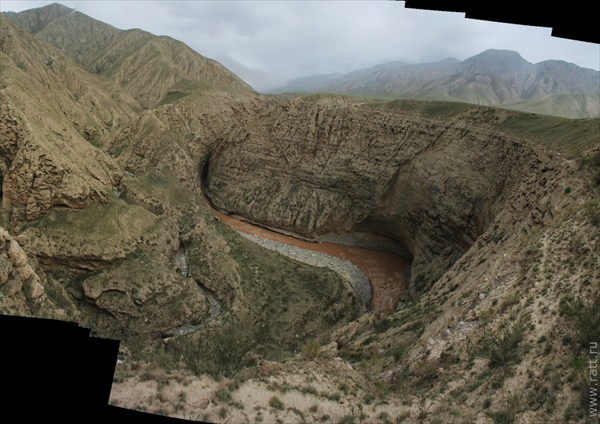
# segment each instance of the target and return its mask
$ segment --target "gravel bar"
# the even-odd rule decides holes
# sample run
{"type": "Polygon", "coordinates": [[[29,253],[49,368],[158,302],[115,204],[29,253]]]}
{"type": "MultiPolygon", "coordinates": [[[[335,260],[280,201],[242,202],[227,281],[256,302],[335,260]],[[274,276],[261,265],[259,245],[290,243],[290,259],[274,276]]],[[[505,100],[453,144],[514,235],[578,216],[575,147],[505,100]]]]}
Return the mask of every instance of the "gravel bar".
{"type": "Polygon", "coordinates": [[[297,261],[316,267],[324,267],[332,270],[348,281],[359,295],[368,309],[372,298],[372,287],[366,275],[351,261],[338,258],[325,253],[317,252],[280,242],[264,239],[260,237],[242,232],[239,232],[240,235],[267,249],[272,250],[297,261]]]}

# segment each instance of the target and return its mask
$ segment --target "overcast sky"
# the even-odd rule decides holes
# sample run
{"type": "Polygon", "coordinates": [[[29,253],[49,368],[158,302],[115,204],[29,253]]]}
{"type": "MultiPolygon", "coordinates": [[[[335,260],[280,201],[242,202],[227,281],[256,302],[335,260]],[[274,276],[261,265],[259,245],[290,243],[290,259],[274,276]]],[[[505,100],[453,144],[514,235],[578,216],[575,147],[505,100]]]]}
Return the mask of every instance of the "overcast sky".
{"type": "MultiPolygon", "coordinates": [[[[168,35],[184,42],[201,54],[219,60],[259,90],[278,87],[290,79],[309,75],[350,71],[396,60],[412,63],[439,61],[450,56],[462,60],[490,48],[517,50],[527,60],[533,63],[549,59],[558,59],[596,70],[600,69],[600,45],[551,37],[551,29],[465,19],[464,14],[404,9],[404,2],[382,1],[189,1],[59,1],[65,5],[121,29],[140,28],[158,35],[168,35]]],[[[53,1],[21,1],[1,0],[1,11],[20,11],[49,4],[53,1]]]]}

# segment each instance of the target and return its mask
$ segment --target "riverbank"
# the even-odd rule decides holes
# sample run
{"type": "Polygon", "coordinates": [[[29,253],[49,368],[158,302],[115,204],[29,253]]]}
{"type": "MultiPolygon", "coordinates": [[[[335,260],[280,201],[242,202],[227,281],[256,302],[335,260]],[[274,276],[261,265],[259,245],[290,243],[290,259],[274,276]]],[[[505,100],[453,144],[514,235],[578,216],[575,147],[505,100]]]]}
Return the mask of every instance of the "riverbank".
{"type": "Polygon", "coordinates": [[[365,305],[365,309],[370,309],[373,294],[371,285],[366,275],[354,264],[350,261],[341,259],[322,252],[317,252],[295,246],[291,244],[265,239],[258,236],[242,232],[239,232],[242,236],[266,248],[277,252],[287,257],[306,264],[317,267],[325,267],[330,269],[337,273],[343,278],[349,282],[360,297],[365,305]]]}
{"type": "Polygon", "coordinates": [[[404,257],[396,254],[371,249],[324,241],[320,242],[313,242],[301,239],[253,224],[242,219],[224,213],[215,208],[211,201],[202,193],[205,199],[214,212],[217,218],[243,235],[251,235],[253,241],[263,243],[264,247],[281,250],[280,252],[302,262],[313,261],[317,267],[318,263],[327,264],[336,264],[328,267],[332,269],[350,282],[364,300],[370,299],[371,310],[389,312],[394,311],[399,302],[402,295],[408,288],[408,278],[410,270],[410,261],[404,257]],[[349,262],[355,266],[360,273],[365,276],[372,289],[367,289],[364,278],[343,261],[349,262]],[[331,261],[325,256],[311,256],[312,252],[323,254],[341,260],[342,262],[331,261]],[[292,246],[300,250],[284,248],[279,244],[292,246]]]}

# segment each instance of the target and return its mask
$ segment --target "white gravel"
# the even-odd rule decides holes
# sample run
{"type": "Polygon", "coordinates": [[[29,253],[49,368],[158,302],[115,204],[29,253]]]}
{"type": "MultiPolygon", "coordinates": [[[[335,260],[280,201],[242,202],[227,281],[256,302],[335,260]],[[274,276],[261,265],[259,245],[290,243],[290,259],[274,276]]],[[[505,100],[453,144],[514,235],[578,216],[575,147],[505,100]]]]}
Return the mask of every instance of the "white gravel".
{"type": "Polygon", "coordinates": [[[272,250],[297,261],[316,267],[324,267],[332,270],[348,281],[359,295],[368,308],[372,298],[372,287],[367,277],[355,264],[348,260],[341,259],[321,252],[316,252],[280,242],[264,239],[254,235],[248,234],[243,232],[239,232],[240,235],[267,249],[272,250]]]}

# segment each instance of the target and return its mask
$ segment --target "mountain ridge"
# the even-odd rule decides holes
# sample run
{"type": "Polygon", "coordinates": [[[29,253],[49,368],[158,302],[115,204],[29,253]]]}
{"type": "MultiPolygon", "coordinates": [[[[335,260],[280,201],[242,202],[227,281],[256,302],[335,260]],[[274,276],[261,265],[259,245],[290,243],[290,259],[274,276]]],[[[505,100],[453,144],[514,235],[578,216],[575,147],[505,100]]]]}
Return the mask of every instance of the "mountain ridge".
{"type": "MultiPolygon", "coordinates": [[[[556,94],[573,94],[588,93],[592,97],[600,86],[600,72],[560,60],[547,60],[534,64],[526,61],[517,51],[490,49],[462,61],[450,58],[430,63],[409,64],[401,61],[390,62],[343,74],[317,75],[298,78],[279,88],[270,92],[274,93],[295,92],[327,92],[366,96],[380,96],[386,98],[413,98],[418,99],[464,101],[471,103],[494,106],[500,106],[526,102],[556,94]]],[[[596,102],[591,102],[592,107],[579,107],[574,99],[566,106],[552,108],[537,102],[536,106],[523,106],[525,111],[536,112],[543,109],[559,116],[576,118],[600,116],[600,107],[595,106],[596,102]]]]}
{"type": "Polygon", "coordinates": [[[193,92],[218,91],[227,91],[251,93],[255,91],[233,73],[216,61],[202,56],[184,43],[167,36],[157,36],[139,29],[121,30],[67,7],[55,3],[50,5],[13,14],[3,14],[16,26],[30,33],[35,37],[63,51],[89,72],[99,74],[113,85],[113,90],[124,90],[133,96],[143,108],[150,108],[173,97],[188,95],[193,92]]]}
{"type": "MultiPolygon", "coordinates": [[[[0,19],[0,312],[73,321],[92,329],[97,336],[121,339],[110,404],[203,422],[357,422],[483,422],[586,422],[587,378],[585,363],[591,341],[598,340],[600,261],[600,119],[565,119],[460,102],[412,100],[385,101],[334,94],[268,96],[241,89],[197,86],[180,75],[202,75],[188,49],[170,39],[132,30],[101,56],[99,72],[87,70],[62,50],[13,25],[4,14],[0,19]],[[338,272],[297,261],[248,240],[213,212],[211,205],[232,216],[320,241],[338,241],[400,255],[409,262],[404,277],[385,273],[388,297],[385,310],[367,310],[348,279],[338,272]]],[[[218,81],[218,66],[214,71],[203,83],[218,81]]],[[[323,265],[319,256],[310,251],[311,264],[323,265]]]]}

